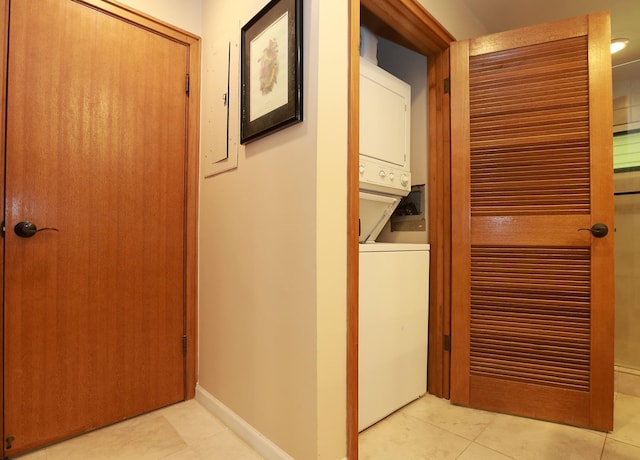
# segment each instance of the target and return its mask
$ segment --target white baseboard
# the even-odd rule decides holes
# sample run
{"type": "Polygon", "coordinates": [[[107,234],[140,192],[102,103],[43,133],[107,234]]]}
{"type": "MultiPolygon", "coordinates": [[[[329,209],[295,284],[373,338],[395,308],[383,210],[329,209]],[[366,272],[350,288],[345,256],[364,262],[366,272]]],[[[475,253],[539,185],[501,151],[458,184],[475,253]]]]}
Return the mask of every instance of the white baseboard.
{"type": "Polygon", "coordinates": [[[197,385],[196,390],[196,400],[204,407],[224,423],[227,427],[248,444],[266,460],[294,460],[294,459],[253,427],[243,419],[204,389],[197,385]]]}

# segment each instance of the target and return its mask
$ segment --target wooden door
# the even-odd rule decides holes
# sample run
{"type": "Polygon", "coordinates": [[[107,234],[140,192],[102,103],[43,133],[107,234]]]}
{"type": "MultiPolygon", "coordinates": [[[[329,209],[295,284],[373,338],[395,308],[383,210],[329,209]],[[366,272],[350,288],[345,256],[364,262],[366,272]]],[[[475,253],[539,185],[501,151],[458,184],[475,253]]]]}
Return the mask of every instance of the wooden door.
{"type": "Polygon", "coordinates": [[[185,45],[90,5],[68,0],[13,0],[10,5],[7,96],[4,321],[4,454],[11,455],[185,399],[184,323],[185,319],[185,256],[187,96],[185,86],[188,52],[185,45]],[[29,221],[41,230],[30,237],[17,236],[14,226],[29,221]]]}
{"type": "Polygon", "coordinates": [[[451,46],[453,264],[452,275],[452,374],[451,399],[454,403],[607,430],[612,429],[613,401],[613,223],[611,77],[609,15],[602,13],[456,43],[451,46]],[[607,224],[609,235],[597,239],[588,229],[597,223],[607,224]]]}

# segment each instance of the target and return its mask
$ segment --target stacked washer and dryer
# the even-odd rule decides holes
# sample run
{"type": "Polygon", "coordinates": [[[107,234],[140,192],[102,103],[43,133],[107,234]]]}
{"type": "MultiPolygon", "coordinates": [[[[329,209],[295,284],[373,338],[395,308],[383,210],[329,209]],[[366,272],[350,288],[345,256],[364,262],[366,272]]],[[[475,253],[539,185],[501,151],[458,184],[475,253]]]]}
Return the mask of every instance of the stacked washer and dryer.
{"type": "Polygon", "coordinates": [[[411,87],[380,67],[365,55],[360,62],[360,146],[359,172],[360,176],[359,339],[359,432],[426,393],[429,272],[429,244],[384,243],[376,240],[402,198],[411,192],[410,139],[411,87]]]}

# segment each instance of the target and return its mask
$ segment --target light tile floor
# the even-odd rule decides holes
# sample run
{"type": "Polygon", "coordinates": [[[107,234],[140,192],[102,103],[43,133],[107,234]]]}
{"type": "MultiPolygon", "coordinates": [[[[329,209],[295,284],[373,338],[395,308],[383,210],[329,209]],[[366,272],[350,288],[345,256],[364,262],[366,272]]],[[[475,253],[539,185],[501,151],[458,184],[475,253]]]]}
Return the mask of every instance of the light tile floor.
{"type": "Polygon", "coordinates": [[[205,460],[262,460],[260,456],[209,412],[193,399],[124,421],[117,424],[94,431],[16,458],[20,460],[205,460]]]}
{"type": "Polygon", "coordinates": [[[359,441],[360,460],[410,459],[505,460],[640,460],[640,398],[617,393],[615,399],[614,431],[605,433],[519,417],[482,411],[451,405],[448,401],[427,395],[412,403],[361,433],[359,441]]]}
{"type": "MultiPolygon", "coordinates": [[[[426,459],[487,460],[640,460],[640,398],[616,393],[614,431],[608,434],[579,428],[454,406],[447,401],[428,395],[414,402],[363,432],[359,439],[360,460],[413,460],[426,459]]],[[[141,460],[261,460],[260,456],[194,400],[178,404],[80,436],[16,458],[22,460],[100,460],[104,459],[141,460]]]]}

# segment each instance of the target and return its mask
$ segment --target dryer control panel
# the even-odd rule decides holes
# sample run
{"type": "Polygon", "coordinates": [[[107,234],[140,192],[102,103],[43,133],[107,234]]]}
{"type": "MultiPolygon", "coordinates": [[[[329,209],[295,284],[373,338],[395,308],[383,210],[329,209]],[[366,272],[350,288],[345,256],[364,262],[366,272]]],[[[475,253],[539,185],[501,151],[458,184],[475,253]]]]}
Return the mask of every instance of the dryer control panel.
{"type": "Polygon", "coordinates": [[[360,156],[359,167],[360,190],[367,190],[382,193],[387,193],[395,195],[405,196],[411,191],[411,175],[408,171],[398,168],[394,168],[383,162],[379,162],[360,156]]]}

